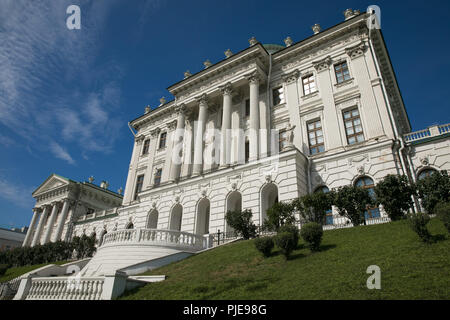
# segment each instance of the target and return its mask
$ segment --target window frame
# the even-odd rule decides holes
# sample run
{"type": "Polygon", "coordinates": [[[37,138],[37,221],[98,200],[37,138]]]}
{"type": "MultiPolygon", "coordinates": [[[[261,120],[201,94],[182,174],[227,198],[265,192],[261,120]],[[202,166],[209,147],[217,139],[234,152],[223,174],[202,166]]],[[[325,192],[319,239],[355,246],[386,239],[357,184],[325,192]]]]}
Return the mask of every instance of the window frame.
{"type": "Polygon", "coordinates": [[[310,155],[316,155],[325,152],[325,143],[324,132],[321,118],[316,118],[306,122],[306,126],[309,151],[310,155]],[[311,142],[310,133],[314,133],[314,139],[316,140],[316,144],[312,145],[311,142]],[[321,143],[317,143],[318,137],[322,137],[322,141],[321,143]],[[319,136],[317,135],[317,131],[321,131],[323,135],[319,136]],[[309,126],[314,123],[314,127],[311,131],[309,127],[309,126]],[[316,127],[316,123],[320,123],[320,127],[316,127]],[[314,149],[318,150],[314,153],[312,152],[313,148],[314,149]],[[319,151],[321,146],[323,147],[323,151],[319,151]]]}
{"type": "Polygon", "coordinates": [[[163,133],[162,131],[159,137],[159,146],[158,144],[159,148],[157,149],[161,150],[166,148],[167,142],[167,133],[165,130],[163,133]],[[163,141],[164,143],[164,144],[162,147],[161,145],[163,141]],[[164,135],[164,140],[163,138],[164,135]]]}
{"type": "Polygon", "coordinates": [[[365,139],[364,129],[362,124],[362,120],[360,111],[357,105],[353,107],[343,110],[342,111],[342,115],[347,144],[349,146],[364,142],[366,138],[365,139]],[[348,134],[347,129],[350,128],[346,124],[349,120],[352,123],[351,128],[353,129],[353,133],[352,134],[348,134]],[[358,125],[355,125],[354,122],[357,119],[359,119],[359,125],[361,127],[361,131],[357,133],[355,129],[358,125]],[[358,113],[357,117],[352,115],[352,114],[355,109],[358,113]],[[363,139],[362,141],[358,141],[357,135],[358,136],[360,136],[361,134],[363,139]],[[345,114],[350,112],[350,118],[345,118],[345,114]],[[351,143],[350,144],[350,139],[352,138],[355,137],[355,142],[351,143]]]}
{"type": "Polygon", "coordinates": [[[308,74],[302,77],[301,78],[302,88],[304,97],[309,95],[317,92],[317,86],[315,77],[313,73],[308,73],[308,74]],[[315,84],[314,85],[314,91],[311,91],[311,83],[315,84]],[[308,86],[308,88],[309,92],[307,94],[305,88],[306,84],[308,86]],[[308,82],[306,83],[303,81],[308,78],[308,82]],[[309,81],[311,79],[312,77],[312,81],[309,81]]]}
{"type": "Polygon", "coordinates": [[[153,184],[155,186],[159,186],[161,184],[162,174],[163,169],[162,168],[158,168],[158,170],[157,168],[154,175],[153,184]],[[158,178],[158,182],[157,180],[158,178]]]}
{"type": "Polygon", "coordinates": [[[338,62],[333,65],[334,73],[335,73],[336,83],[338,85],[346,82],[351,80],[352,78],[350,74],[350,70],[348,61],[347,60],[343,60],[343,61],[338,62]],[[346,71],[345,69],[341,67],[340,70],[337,70],[337,67],[345,64],[346,66],[346,71]],[[342,79],[340,82],[338,75],[338,74],[342,74],[342,79]],[[347,71],[346,73],[344,72],[347,71]]]}
{"type": "Polygon", "coordinates": [[[281,105],[286,103],[285,91],[284,88],[283,84],[272,89],[272,105],[275,106],[281,105]],[[279,99],[278,103],[275,103],[276,99],[275,100],[275,94],[274,94],[277,89],[279,91],[281,88],[282,92],[283,93],[281,93],[283,97],[281,98],[279,97],[280,93],[278,93],[278,97],[277,99],[279,99]]]}
{"type": "Polygon", "coordinates": [[[143,157],[144,155],[148,155],[149,151],[150,143],[150,139],[145,139],[143,145],[142,153],[143,157]]]}
{"type": "Polygon", "coordinates": [[[144,181],[145,174],[139,174],[136,179],[135,190],[133,200],[137,200],[138,195],[142,190],[143,185],[144,181]]]}

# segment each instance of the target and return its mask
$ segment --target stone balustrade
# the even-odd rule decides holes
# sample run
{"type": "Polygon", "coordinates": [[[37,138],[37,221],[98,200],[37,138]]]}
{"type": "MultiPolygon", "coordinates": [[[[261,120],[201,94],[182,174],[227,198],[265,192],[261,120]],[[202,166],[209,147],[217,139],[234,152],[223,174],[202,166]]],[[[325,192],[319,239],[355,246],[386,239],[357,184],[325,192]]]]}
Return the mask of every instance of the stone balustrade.
{"type": "Polygon", "coordinates": [[[404,141],[408,143],[428,138],[430,137],[442,135],[447,133],[450,132],[450,124],[443,124],[445,125],[433,126],[432,126],[426,129],[409,133],[404,135],[404,141]]]}
{"type": "Polygon", "coordinates": [[[203,236],[180,231],[153,229],[127,229],[116,231],[106,234],[101,247],[111,245],[129,244],[134,243],[142,245],[151,245],[173,247],[180,249],[186,249],[196,251],[206,249],[208,246],[208,239],[203,236]]]}
{"type": "Polygon", "coordinates": [[[48,278],[36,278],[32,279],[31,287],[27,296],[26,300],[100,300],[102,296],[104,280],[104,278],[82,278],[74,276],[76,277],[60,277],[56,278],[52,277],[48,278]]]}

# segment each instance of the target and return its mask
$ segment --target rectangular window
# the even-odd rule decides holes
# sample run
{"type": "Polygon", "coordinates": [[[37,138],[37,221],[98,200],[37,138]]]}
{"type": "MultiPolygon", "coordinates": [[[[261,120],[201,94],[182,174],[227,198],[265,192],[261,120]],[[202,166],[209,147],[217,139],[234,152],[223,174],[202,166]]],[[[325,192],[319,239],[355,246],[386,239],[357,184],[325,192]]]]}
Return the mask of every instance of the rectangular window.
{"type": "Polygon", "coordinates": [[[167,134],[168,133],[164,132],[162,134],[161,132],[159,144],[159,149],[162,149],[166,147],[166,142],[167,134]]]}
{"type": "Polygon", "coordinates": [[[280,87],[273,89],[272,94],[273,92],[273,106],[285,103],[285,101],[283,87],[280,87]]]}
{"type": "Polygon", "coordinates": [[[247,163],[249,160],[249,141],[246,141],[245,144],[245,162],[247,163]]]}
{"type": "Polygon", "coordinates": [[[155,172],[154,185],[156,186],[160,185],[161,181],[162,173],[162,169],[157,169],[156,174],[155,172]]]}
{"type": "Polygon", "coordinates": [[[144,175],[139,175],[137,178],[136,186],[135,189],[134,200],[137,200],[138,194],[139,193],[142,191],[143,183],[144,179],[144,175]]]}
{"type": "Polygon", "coordinates": [[[150,140],[148,139],[144,141],[143,152],[142,150],[142,155],[144,155],[148,154],[149,150],[149,148],[150,140]]]}
{"type": "Polygon", "coordinates": [[[308,137],[310,154],[312,155],[323,152],[325,151],[324,144],[323,132],[320,119],[319,119],[311,121],[307,125],[308,137]]]}
{"type": "Polygon", "coordinates": [[[286,142],[286,132],[287,131],[283,130],[279,132],[279,152],[281,152],[285,146],[286,142]]]}
{"type": "Polygon", "coordinates": [[[250,101],[248,98],[245,102],[245,117],[249,117],[250,115],[250,101]]]}
{"type": "Polygon", "coordinates": [[[356,108],[343,112],[344,121],[348,144],[351,145],[360,142],[364,141],[364,136],[359,113],[358,108],[356,108]]]}
{"type": "Polygon", "coordinates": [[[348,67],[347,62],[344,62],[334,65],[337,82],[338,84],[348,80],[350,79],[350,76],[348,67]]]}
{"type": "Polygon", "coordinates": [[[304,95],[307,95],[315,92],[316,91],[316,87],[314,77],[312,74],[302,78],[302,82],[303,86],[304,95]]]}

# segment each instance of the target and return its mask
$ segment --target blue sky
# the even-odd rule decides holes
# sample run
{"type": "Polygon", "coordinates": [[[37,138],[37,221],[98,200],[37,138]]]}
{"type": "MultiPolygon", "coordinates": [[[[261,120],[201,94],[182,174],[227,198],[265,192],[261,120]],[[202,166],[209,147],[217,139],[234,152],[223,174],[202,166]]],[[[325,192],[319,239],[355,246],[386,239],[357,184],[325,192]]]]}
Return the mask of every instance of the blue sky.
{"type": "Polygon", "coordinates": [[[381,7],[381,25],[413,129],[418,130],[437,123],[450,123],[448,93],[450,86],[450,61],[447,56],[450,49],[450,5],[448,1],[283,1],[241,1],[87,0],[0,0],[0,226],[23,226],[29,224],[34,203],[31,193],[53,172],[83,182],[92,174],[98,183],[107,179],[112,190],[124,187],[133,143],[133,138],[126,123],[142,114],[146,105],[158,106],[160,97],[172,98],[165,88],[183,78],[183,72],[189,70],[193,73],[201,70],[206,59],[214,63],[223,60],[226,48],[236,52],[248,47],[248,39],[253,36],[263,43],[282,43],[288,35],[296,42],[312,35],[311,26],[319,22],[324,29],[341,22],[345,8],[365,10],[369,5],[375,4],[381,7]],[[66,8],[73,3],[81,7],[81,30],[67,30],[66,25],[66,8]]]}

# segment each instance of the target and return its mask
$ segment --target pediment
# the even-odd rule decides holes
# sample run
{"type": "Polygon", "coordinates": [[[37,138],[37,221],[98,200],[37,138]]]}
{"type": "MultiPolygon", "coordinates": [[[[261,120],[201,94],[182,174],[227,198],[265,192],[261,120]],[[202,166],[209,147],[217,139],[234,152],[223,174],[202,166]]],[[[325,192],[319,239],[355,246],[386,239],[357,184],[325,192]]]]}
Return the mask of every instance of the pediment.
{"type": "Polygon", "coordinates": [[[42,194],[48,191],[56,189],[60,187],[69,185],[70,180],[66,178],[54,174],[47,178],[32,194],[34,198],[34,196],[42,194]]]}

